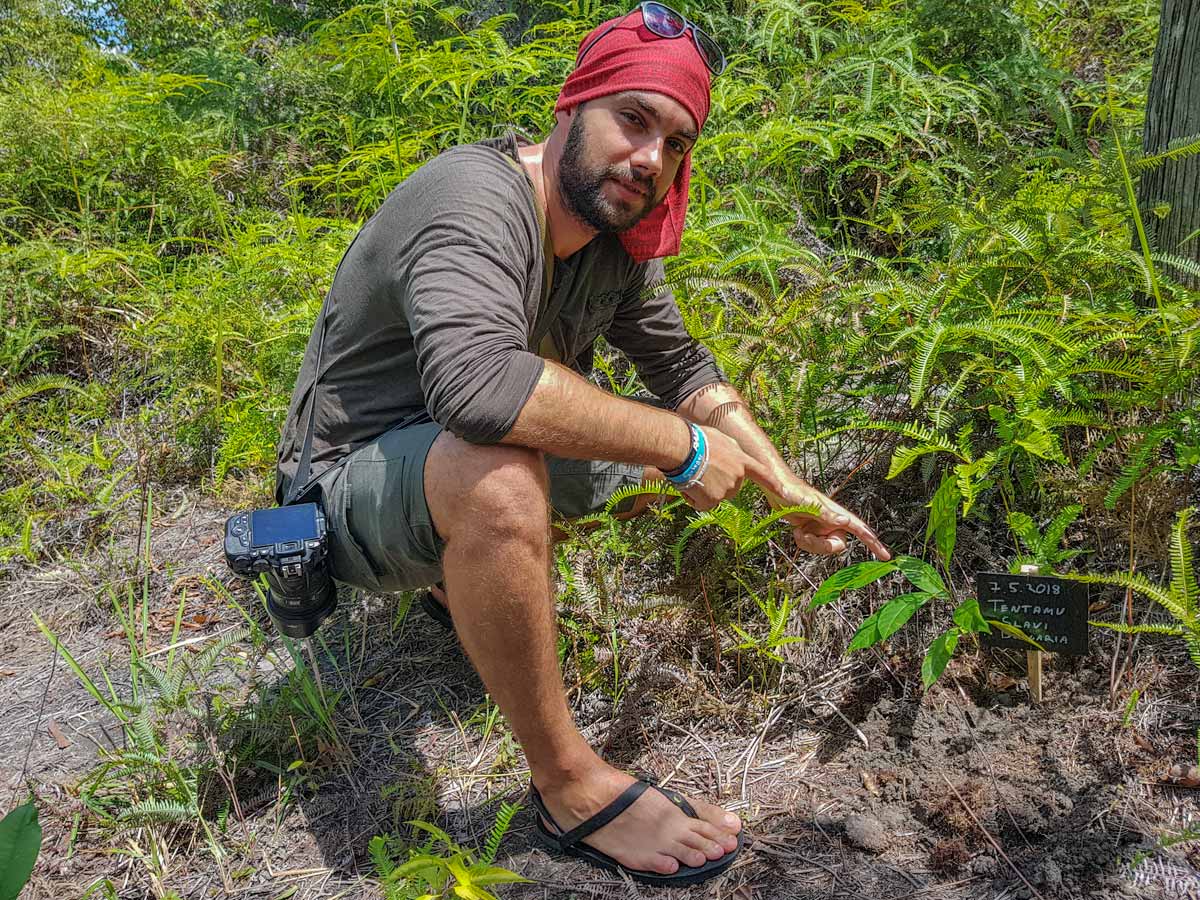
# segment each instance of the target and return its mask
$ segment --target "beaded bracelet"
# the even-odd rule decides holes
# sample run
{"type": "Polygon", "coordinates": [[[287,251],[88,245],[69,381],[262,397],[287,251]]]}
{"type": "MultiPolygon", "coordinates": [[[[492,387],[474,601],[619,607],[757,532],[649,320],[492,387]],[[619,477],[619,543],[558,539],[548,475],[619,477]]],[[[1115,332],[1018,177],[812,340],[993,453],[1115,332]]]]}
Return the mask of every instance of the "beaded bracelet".
{"type": "Polygon", "coordinates": [[[688,422],[690,441],[690,447],[689,454],[681,465],[669,471],[663,473],[668,480],[681,476],[694,461],[696,459],[699,448],[699,443],[702,437],[699,428],[692,423],[688,422]]]}
{"type": "Polygon", "coordinates": [[[692,452],[682,468],[668,473],[664,473],[664,477],[672,484],[686,489],[701,484],[700,480],[707,469],[709,460],[707,440],[702,430],[690,422],[689,427],[692,434],[692,452]]]}

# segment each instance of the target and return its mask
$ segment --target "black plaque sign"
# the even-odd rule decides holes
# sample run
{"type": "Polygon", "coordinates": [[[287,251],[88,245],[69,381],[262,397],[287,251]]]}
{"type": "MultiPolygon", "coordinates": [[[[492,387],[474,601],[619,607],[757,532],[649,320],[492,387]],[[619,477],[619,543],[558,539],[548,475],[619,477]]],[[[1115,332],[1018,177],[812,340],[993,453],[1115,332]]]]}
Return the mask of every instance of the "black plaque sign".
{"type": "MultiPolygon", "coordinates": [[[[985,618],[1003,621],[1020,629],[1048,652],[1076,655],[1086,654],[1088,650],[1088,586],[1084,583],[1048,576],[993,573],[977,573],[977,592],[981,612],[985,618]]],[[[991,633],[980,635],[984,644],[1017,649],[1035,649],[1029,644],[993,626],[991,633]]]]}

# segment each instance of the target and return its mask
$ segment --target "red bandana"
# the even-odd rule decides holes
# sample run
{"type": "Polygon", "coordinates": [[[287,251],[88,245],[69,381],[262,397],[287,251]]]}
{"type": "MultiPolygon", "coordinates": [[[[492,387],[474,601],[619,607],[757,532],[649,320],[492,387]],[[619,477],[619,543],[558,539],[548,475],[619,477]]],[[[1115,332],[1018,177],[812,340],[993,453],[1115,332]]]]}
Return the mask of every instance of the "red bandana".
{"type": "MultiPolygon", "coordinates": [[[[572,109],[582,102],[628,90],[655,92],[671,97],[685,107],[702,130],[710,109],[710,73],[696,49],[690,33],[674,39],[661,38],[646,29],[640,9],[628,16],[589,51],[581,67],[577,67],[564,82],[554,112],[572,109]]],[[[690,152],[683,159],[673,183],[662,201],[637,225],[619,235],[622,245],[636,262],[678,254],[685,221],[691,165],[690,152]]],[[[616,19],[597,26],[581,43],[580,49],[587,47],[616,19]]]]}

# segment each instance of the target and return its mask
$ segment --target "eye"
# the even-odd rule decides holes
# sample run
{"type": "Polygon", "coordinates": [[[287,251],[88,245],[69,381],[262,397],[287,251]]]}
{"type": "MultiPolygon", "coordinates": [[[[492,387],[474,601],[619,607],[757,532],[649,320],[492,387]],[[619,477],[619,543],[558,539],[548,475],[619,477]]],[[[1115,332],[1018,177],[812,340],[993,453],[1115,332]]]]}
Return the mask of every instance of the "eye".
{"type": "Polygon", "coordinates": [[[687,152],[687,148],[684,143],[676,139],[672,139],[670,144],[674,152],[682,156],[687,152]]]}
{"type": "Polygon", "coordinates": [[[630,111],[626,110],[621,112],[626,120],[640,129],[644,127],[644,122],[640,116],[630,111]]]}

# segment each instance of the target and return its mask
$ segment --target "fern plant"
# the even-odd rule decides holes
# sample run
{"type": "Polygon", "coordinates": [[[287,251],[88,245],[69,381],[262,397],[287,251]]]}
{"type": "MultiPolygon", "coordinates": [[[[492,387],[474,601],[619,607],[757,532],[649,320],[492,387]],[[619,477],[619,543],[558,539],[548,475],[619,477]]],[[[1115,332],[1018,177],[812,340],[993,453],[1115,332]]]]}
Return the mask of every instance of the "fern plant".
{"type": "Polygon", "coordinates": [[[787,633],[792,615],[797,606],[796,597],[784,587],[773,582],[769,583],[765,593],[753,589],[740,575],[736,575],[744,590],[751,596],[767,623],[767,632],[760,636],[736,623],[729,624],[741,641],[732,651],[749,657],[755,662],[755,669],[750,675],[752,682],[758,682],[760,688],[778,681],[787,662],[780,651],[787,646],[803,642],[803,637],[787,633]]]}
{"type": "Polygon", "coordinates": [[[1168,614],[1175,621],[1171,624],[1130,624],[1117,622],[1091,621],[1090,625],[1126,634],[1154,634],[1174,636],[1182,639],[1193,662],[1200,668],[1200,587],[1197,583],[1194,564],[1194,556],[1188,533],[1193,508],[1185,508],[1179,512],[1171,532],[1169,550],[1171,565],[1171,578],[1166,586],[1156,585],[1140,574],[1124,573],[1094,575],[1074,574],[1066,576],[1085,583],[1114,585],[1130,590],[1148,599],[1168,614]]]}
{"type": "Polygon", "coordinates": [[[1071,505],[1058,512],[1042,531],[1028,514],[1014,511],[1008,515],[1007,522],[1010,530],[1026,549],[1025,553],[1018,555],[1010,565],[1010,572],[1017,575],[1025,565],[1036,565],[1045,575],[1053,572],[1085,551],[1064,549],[1060,546],[1067,530],[1075,521],[1083,510],[1080,505],[1071,505]]]}
{"type": "Polygon", "coordinates": [[[423,821],[409,821],[410,826],[430,835],[424,846],[407,849],[407,860],[397,863],[396,856],[403,852],[402,844],[393,835],[376,836],[369,842],[368,853],[379,876],[386,900],[430,900],[451,896],[467,900],[499,900],[490,889],[501,884],[529,883],[528,879],[493,864],[501,842],[520,806],[505,802],[501,806],[482,850],[477,852],[461,847],[442,829],[423,821]]]}
{"type": "Polygon", "coordinates": [[[683,551],[694,534],[703,529],[714,529],[728,540],[735,558],[739,559],[763,546],[778,530],[778,523],[793,515],[817,515],[821,511],[815,506],[796,505],[777,508],[767,515],[756,520],[753,511],[729,501],[724,501],[715,508],[699,513],[689,521],[672,547],[676,573],[681,569],[683,551]]]}

